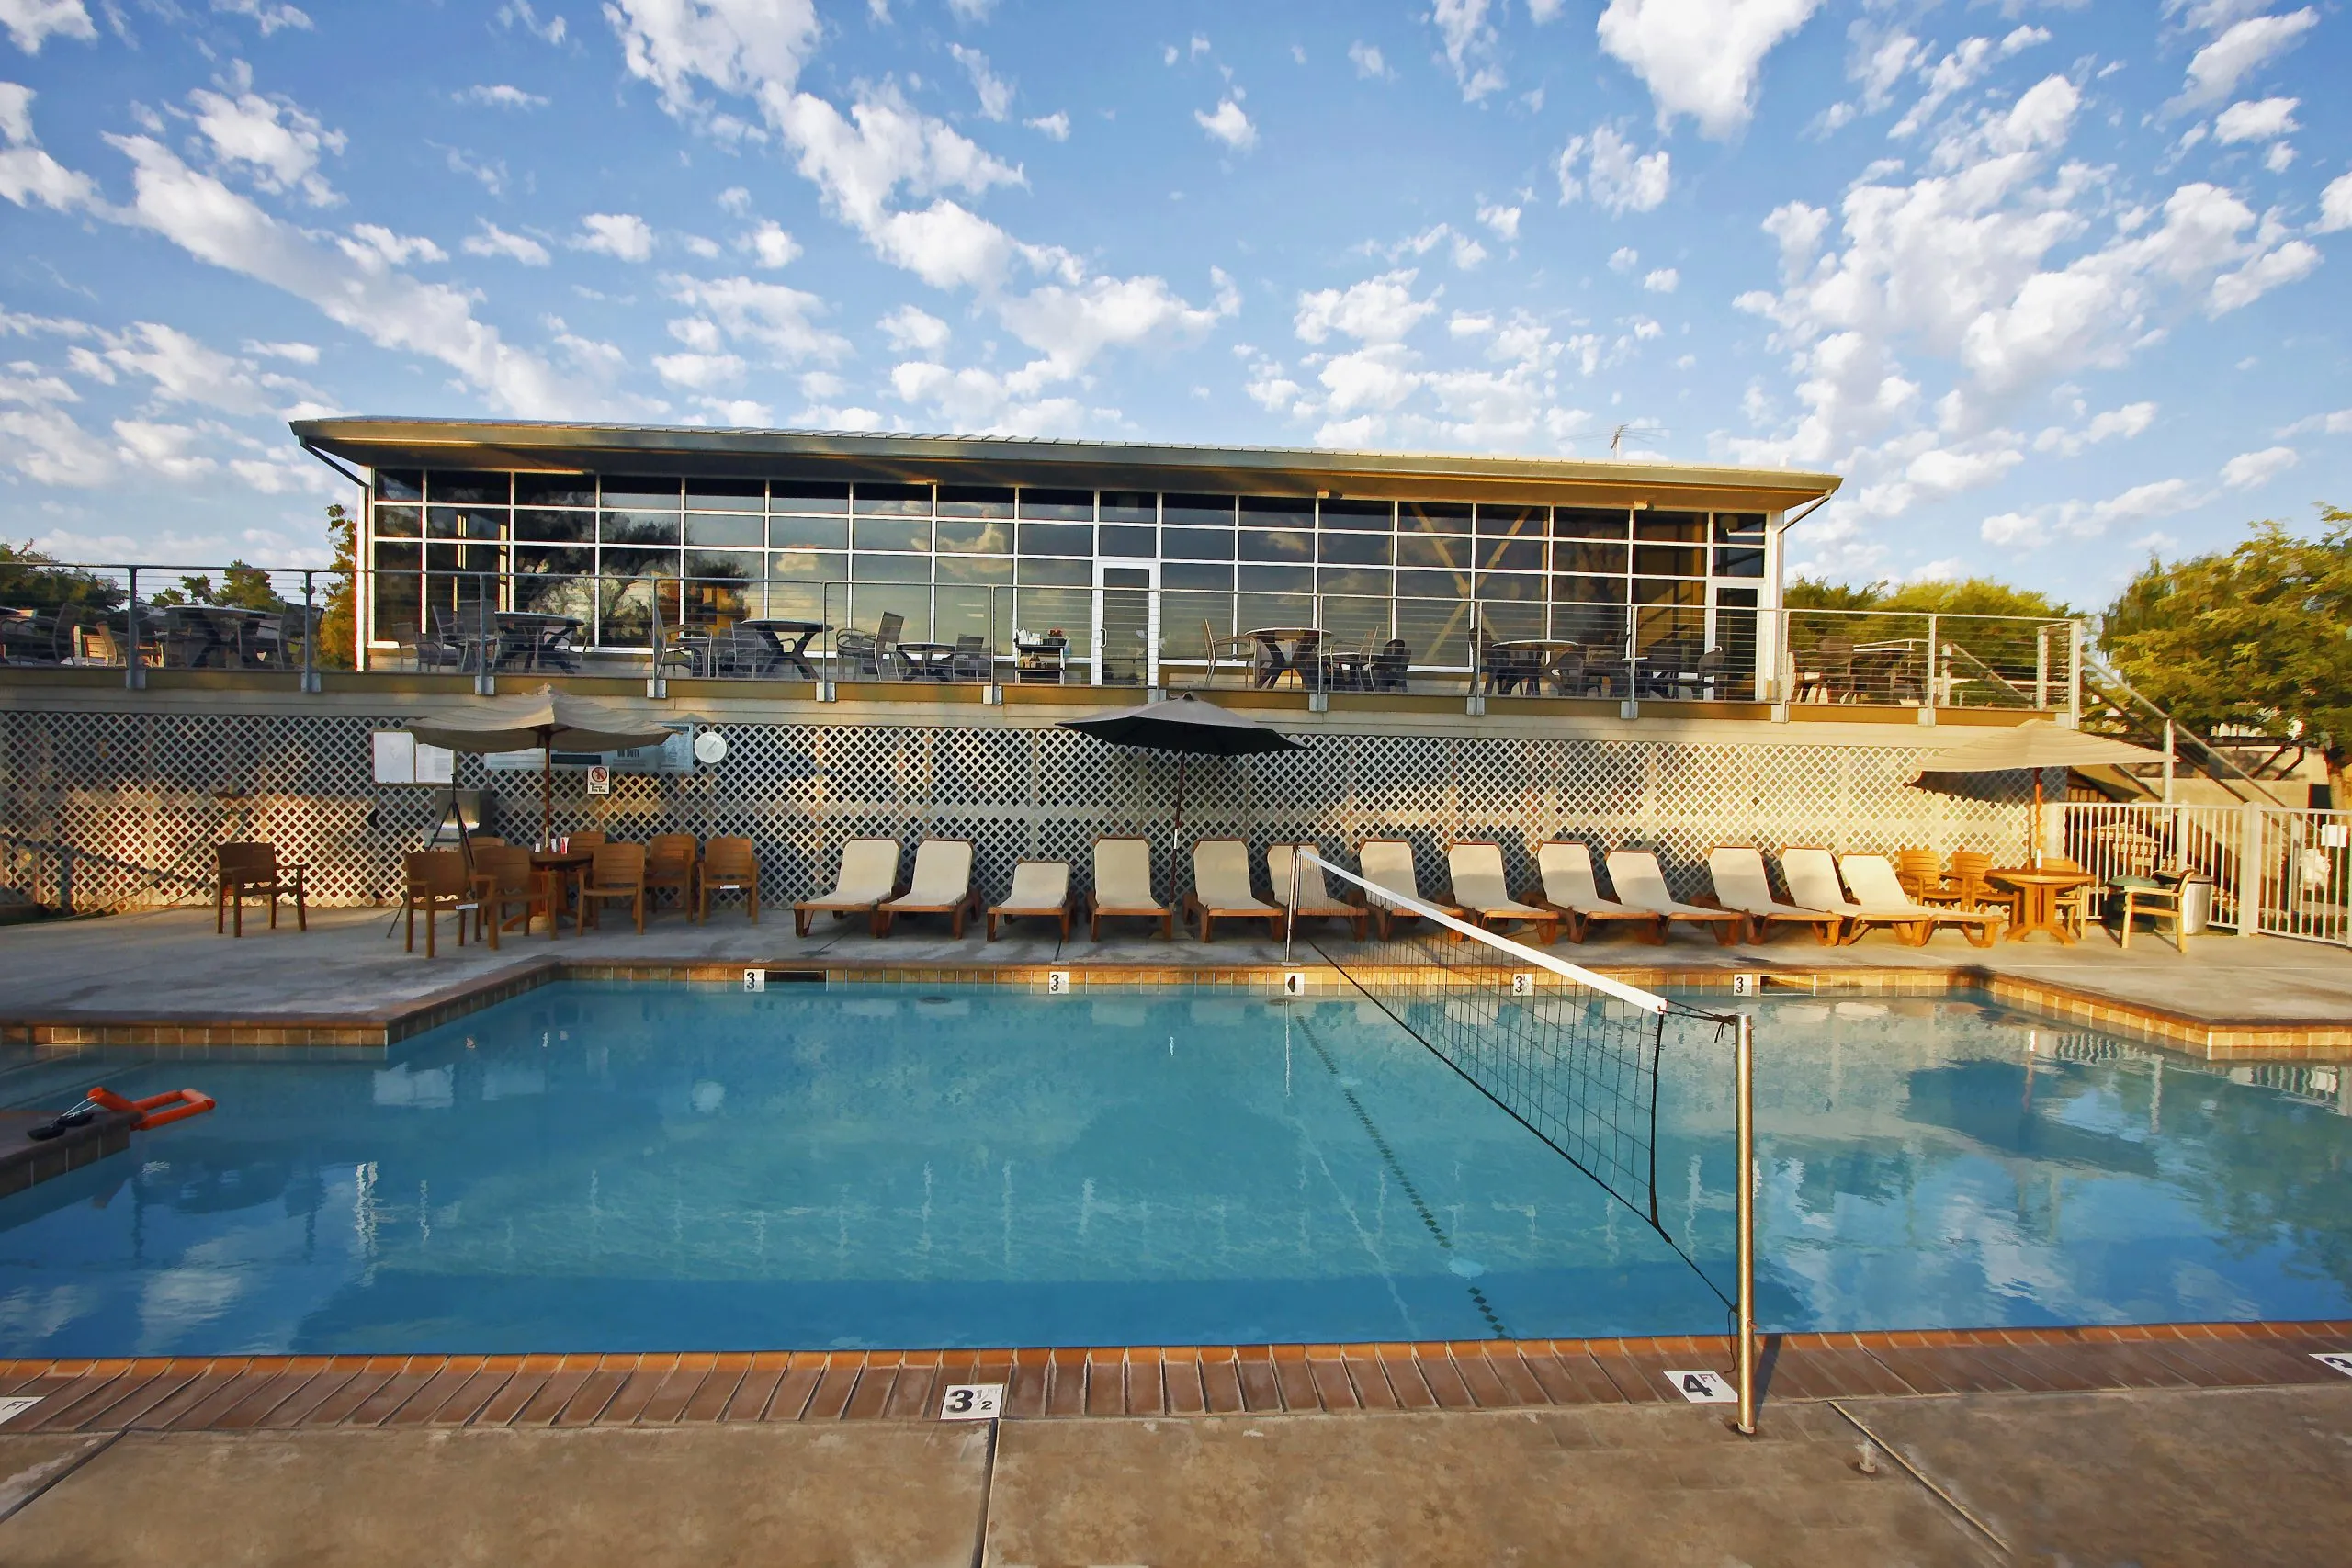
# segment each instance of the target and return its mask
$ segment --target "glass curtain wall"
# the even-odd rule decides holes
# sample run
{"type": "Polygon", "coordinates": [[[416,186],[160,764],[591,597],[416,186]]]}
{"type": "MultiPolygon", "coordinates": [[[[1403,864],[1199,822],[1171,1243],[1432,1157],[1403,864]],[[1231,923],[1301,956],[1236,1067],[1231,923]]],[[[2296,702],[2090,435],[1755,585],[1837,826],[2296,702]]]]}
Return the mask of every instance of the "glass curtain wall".
{"type": "Polygon", "coordinates": [[[1162,660],[1205,665],[1212,642],[1256,631],[1320,628],[1327,649],[1360,650],[1432,671],[1490,667],[1496,643],[1577,644],[1589,667],[1712,663],[1727,696],[1751,693],[1768,558],[1763,514],[1510,504],[1048,489],[384,469],[376,473],[370,532],[373,635],[380,644],[439,636],[488,611],[525,611],[574,620],[582,646],[629,650],[649,645],[656,605],[665,627],[695,634],[764,616],[946,644],[975,637],[998,652],[1060,634],[1072,666],[1089,660],[1095,560],[1159,560],[1162,660]]]}

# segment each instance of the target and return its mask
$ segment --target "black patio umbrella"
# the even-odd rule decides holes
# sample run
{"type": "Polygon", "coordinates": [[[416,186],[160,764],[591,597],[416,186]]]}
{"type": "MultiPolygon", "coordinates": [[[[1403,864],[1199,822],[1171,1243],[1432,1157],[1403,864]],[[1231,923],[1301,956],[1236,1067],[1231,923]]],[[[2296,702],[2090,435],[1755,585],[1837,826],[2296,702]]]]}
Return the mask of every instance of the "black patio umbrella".
{"type": "Polygon", "coordinates": [[[1188,694],[1084,719],[1066,721],[1061,726],[1116,745],[1172,751],[1180,757],[1175,827],[1181,831],[1184,784],[1190,755],[1227,756],[1257,754],[1302,749],[1298,742],[1246,717],[1188,694]]]}

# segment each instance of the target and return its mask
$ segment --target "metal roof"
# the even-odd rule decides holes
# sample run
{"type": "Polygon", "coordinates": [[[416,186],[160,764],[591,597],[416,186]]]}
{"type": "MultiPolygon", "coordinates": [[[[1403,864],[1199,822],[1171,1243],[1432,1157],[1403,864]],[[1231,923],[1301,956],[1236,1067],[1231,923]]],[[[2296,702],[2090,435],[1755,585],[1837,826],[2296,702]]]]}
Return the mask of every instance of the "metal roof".
{"type": "Polygon", "coordinates": [[[359,465],[380,468],[459,468],[529,471],[820,478],[989,485],[1012,484],[1412,499],[1511,499],[1608,504],[1658,504],[1775,512],[1836,491],[1842,480],[1831,474],[1661,463],[1261,446],[1134,443],[1013,437],[382,417],[340,417],[292,422],[291,430],[304,445],[359,465]]]}

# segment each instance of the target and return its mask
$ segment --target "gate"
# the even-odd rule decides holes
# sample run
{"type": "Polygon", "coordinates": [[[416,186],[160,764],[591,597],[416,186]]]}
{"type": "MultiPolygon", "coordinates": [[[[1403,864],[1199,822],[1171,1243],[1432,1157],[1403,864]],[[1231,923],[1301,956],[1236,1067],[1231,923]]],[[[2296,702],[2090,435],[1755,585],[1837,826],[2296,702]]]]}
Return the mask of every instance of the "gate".
{"type": "Polygon", "coordinates": [[[2347,916],[2347,894],[2352,892],[2352,813],[2256,806],[2075,803],[2063,807],[2064,852],[2104,882],[2120,876],[2147,877],[2185,866],[2214,885],[2211,923],[2238,931],[2352,946],[2352,916],[2347,916]]]}

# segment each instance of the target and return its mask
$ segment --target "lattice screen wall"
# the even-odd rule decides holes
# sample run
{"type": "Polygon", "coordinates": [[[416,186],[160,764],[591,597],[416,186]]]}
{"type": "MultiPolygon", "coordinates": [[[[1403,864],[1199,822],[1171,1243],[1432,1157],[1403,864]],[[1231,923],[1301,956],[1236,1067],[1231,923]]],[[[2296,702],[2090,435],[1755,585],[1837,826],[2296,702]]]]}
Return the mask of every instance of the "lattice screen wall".
{"type": "MultiPolygon", "coordinates": [[[[1445,844],[1464,837],[1501,842],[1515,885],[1532,874],[1532,844],[1554,836],[1657,850],[1680,894],[1702,890],[1704,851],[1720,841],[1880,851],[1911,843],[2013,855],[2024,847],[2024,787],[2018,775],[1996,775],[1973,797],[1913,786],[1924,749],[1316,735],[1295,754],[1192,761],[1184,802],[1184,836],[1242,836],[1261,866],[1263,846],[1297,838],[1346,852],[1363,836],[1406,836],[1419,847],[1425,886],[1442,886],[1445,844]]],[[[369,731],[398,727],[392,716],[88,714],[0,712],[0,899],[90,909],[209,899],[212,846],[228,839],[266,839],[308,866],[319,903],[364,903],[391,895],[399,857],[437,816],[438,793],[370,784],[369,731]]],[[[985,888],[1001,895],[1016,858],[1057,857],[1083,868],[1098,833],[1151,831],[1167,897],[1182,893],[1189,870],[1167,886],[1178,773],[1174,758],[1114,749],[1066,730],[727,724],[727,760],[688,777],[615,777],[613,795],[589,800],[576,773],[557,779],[556,830],[600,829],[627,840],[665,830],[747,835],[760,847],[765,897],[779,901],[830,885],[841,841],[855,835],[970,837],[985,888]]],[[[459,758],[459,784],[496,790],[499,818],[518,841],[534,836],[538,812],[537,774],[487,774],[476,759],[459,758]]]]}

